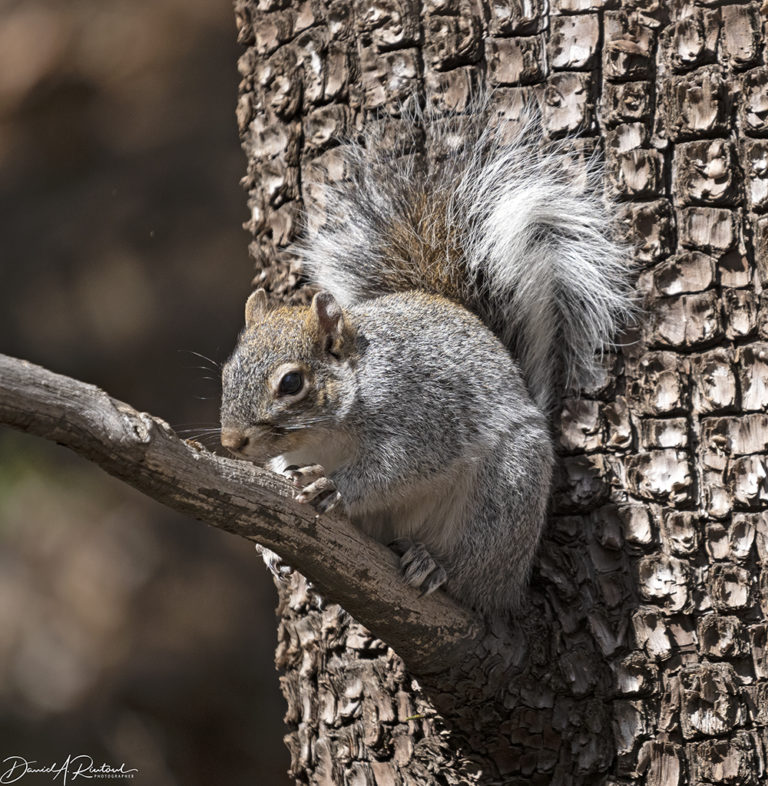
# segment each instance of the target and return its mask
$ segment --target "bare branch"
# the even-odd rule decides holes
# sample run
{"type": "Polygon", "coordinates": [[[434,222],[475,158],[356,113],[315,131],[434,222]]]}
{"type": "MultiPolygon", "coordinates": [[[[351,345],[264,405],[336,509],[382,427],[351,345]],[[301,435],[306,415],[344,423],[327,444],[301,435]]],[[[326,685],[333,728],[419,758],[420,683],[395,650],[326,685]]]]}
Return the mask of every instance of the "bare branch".
{"type": "Polygon", "coordinates": [[[394,553],[353,527],[344,517],[334,513],[317,516],[313,509],[293,501],[293,487],[280,476],[243,461],[232,460],[212,454],[197,443],[181,441],[166,423],[116,400],[94,386],[52,372],[28,362],[0,355],[0,422],[63,444],[159,502],[214,526],[267,546],[313,581],[326,598],[338,603],[373,633],[395,649],[415,674],[441,671],[460,661],[482,633],[479,621],[440,592],[424,598],[402,581],[394,553]]]}

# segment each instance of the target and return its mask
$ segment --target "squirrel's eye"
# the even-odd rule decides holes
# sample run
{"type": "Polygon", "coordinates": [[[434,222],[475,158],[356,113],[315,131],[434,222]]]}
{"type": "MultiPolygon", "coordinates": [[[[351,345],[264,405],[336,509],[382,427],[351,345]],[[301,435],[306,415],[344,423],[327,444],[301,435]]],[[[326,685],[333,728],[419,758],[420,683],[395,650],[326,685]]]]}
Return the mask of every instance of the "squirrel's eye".
{"type": "Polygon", "coordinates": [[[289,372],[283,376],[279,383],[278,390],[278,395],[295,395],[300,391],[303,385],[303,378],[301,372],[289,372]]]}

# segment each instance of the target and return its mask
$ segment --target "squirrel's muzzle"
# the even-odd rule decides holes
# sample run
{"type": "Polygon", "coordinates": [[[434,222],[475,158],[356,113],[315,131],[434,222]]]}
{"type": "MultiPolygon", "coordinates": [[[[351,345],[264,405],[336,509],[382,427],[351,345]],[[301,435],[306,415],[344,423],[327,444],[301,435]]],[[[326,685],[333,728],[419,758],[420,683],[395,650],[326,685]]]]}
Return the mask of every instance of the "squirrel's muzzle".
{"type": "Polygon", "coordinates": [[[245,426],[223,426],[221,430],[221,445],[239,457],[260,463],[274,457],[290,447],[290,440],[286,443],[286,429],[277,427],[267,423],[258,423],[245,426]]]}
{"type": "Polygon", "coordinates": [[[241,452],[247,445],[249,441],[249,437],[241,430],[236,428],[222,428],[221,433],[221,442],[222,446],[234,452],[241,452]]]}

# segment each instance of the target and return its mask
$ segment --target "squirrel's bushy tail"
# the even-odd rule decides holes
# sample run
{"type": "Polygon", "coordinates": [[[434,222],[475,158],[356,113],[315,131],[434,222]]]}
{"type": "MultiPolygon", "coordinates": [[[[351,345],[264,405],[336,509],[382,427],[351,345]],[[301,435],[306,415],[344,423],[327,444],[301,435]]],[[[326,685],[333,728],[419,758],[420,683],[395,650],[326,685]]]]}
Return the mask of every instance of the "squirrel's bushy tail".
{"type": "Polygon", "coordinates": [[[446,119],[433,117],[426,112],[411,112],[405,120],[411,136],[407,143],[418,153],[397,158],[380,152],[393,147],[382,124],[372,124],[362,143],[344,147],[351,179],[325,190],[326,224],[298,248],[312,282],[333,293],[343,306],[396,291],[422,289],[454,298],[479,315],[497,334],[518,359],[534,399],[545,412],[552,408],[558,373],[569,386],[580,387],[594,380],[599,355],[632,311],[626,250],[615,238],[615,212],[602,198],[602,168],[594,157],[577,167],[571,139],[543,146],[539,121],[532,112],[523,123],[492,122],[487,96],[477,100],[470,114],[446,119]],[[424,163],[422,132],[437,156],[424,163]]]}

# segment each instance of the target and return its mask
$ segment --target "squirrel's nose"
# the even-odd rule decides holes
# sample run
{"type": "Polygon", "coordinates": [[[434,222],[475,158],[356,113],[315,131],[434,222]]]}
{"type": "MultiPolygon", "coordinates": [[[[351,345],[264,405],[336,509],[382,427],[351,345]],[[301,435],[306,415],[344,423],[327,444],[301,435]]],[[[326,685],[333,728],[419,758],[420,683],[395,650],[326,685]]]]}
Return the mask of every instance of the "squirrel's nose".
{"type": "Polygon", "coordinates": [[[248,444],[249,438],[241,430],[234,428],[223,428],[221,432],[221,443],[223,447],[233,451],[240,451],[248,444]]]}

